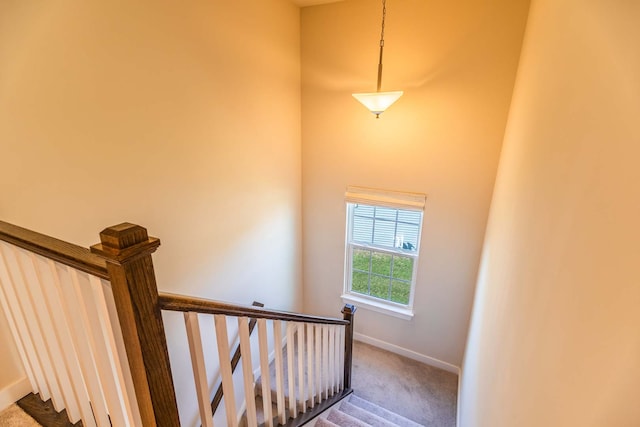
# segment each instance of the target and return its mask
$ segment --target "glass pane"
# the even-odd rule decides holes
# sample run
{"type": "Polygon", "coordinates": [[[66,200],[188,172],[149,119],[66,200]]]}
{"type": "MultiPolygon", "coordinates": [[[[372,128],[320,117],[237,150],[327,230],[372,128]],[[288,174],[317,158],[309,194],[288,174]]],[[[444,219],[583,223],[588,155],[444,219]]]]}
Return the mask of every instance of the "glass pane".
{"type": "Polygon", "coordinates": [[[397,228],[396,241],[401,243],[396,246],[406,250],[410,250],[415,251],[417,250],[419,230],[419,226],[411,224],[398,223],[397,228]]]}
{"type": "Polygon", "coordinates": [[[354,215],[370,217],[371,218],[375,217],[374,216],[374,212],[375,208],[372,206],[367,205],[355,204],[354,206],[353,204],[353,209],[354,215]]]}
{"type": "Polygon", "coordinates": [[[360,249],[353,249],[352,264],[354,270],[359,270],[364,271],[368,273],[370,265],[371,251],[360,249]]]}
{"type": "Polygon", "coordinates": [[[374,221],[373,219],[354,216],[353,220],[353,224],[352,237],[353,241],[364,243],[372,243],[373,231],[373,227],[374,221]]]}
{"type": "Polygon", "coordinates": [[[373,243],[377,245],[393,248],[394,246],[395,235],[395,231],[396,223],[391,221],[381,220],[376,219],[374,229],[373,243]]]}
{"type": "Polygon", "coordinates": [[[351,290],[354,292],[356,292],[364,294],[368,294],[368,280],[369,276],[368,273],[353,271],[351,290]]]}
{"type": "Polygon", "coordinates": [[[398,210],[397,209],[381,207],[376,207],[375,210],[375,217],[378,219],[387,219],[392,221],[396,221],[396,218],[398,210]]]}
{"type": "Polygon", "coordinates": [[[389,295],[390,279],[387,277],[373,276],[372,274],[371,279],[370,295],[379,298],[387,300],[389,299],[389,295]]]}
{"type": "Polygon", "coordinates": [[[398,221],[401,222],[409,223],[419,225],[422,214],[423,213],[419,211],[399,210],[398,213],[398,221]]]}
{"type": "Polygon", "coordinates": [[[393,279],[392,283],[391,294],[391,301],[407,305],[409,303],[409,299],[411,284],[407,282],[398,281],[393,279]]]}
{"type": "Polygon", "coordinates": [[[391,266],[392,256],[388,254],[377,253],[373,252],[371,260],[372,260],[372,273],[378,274],[380,275],[384,275],[388,277],[391,275],[391,266]]]}
{"type": "Polygon", "coordinates": [[[393,256],[393,277],[397,279],[401,279],[411,281],[413,273],[413,265],[414,259],[407,257],[393,256]]]}

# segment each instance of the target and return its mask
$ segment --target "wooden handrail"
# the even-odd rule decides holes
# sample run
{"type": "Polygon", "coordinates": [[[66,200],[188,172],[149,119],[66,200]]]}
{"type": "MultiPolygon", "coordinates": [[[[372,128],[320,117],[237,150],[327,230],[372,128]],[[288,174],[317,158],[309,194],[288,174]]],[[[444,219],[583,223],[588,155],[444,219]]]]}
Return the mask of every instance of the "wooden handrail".
{"type": "Polygon", "coordinates": [[[88,249],[39,233],[6,222],[0,221],[0,240],[7,242],[24,249],[90,274],[105,279],[109,279],[105,260],[89,251],[88,249]]]}
{"type": "Polygon", "coordinates": [[[241,317],[258,318],[287,321],[310,323],[342,325],[349,325],[351,321],[337,318],[307,315],[297,313],[259,308],[249,306],[237,305],[206,299],[190,297],[167,293],[160,293],[158,301],[161,309],[167,311],[190,312],[195,312],[203,314],[217,314],[241,317]]]}

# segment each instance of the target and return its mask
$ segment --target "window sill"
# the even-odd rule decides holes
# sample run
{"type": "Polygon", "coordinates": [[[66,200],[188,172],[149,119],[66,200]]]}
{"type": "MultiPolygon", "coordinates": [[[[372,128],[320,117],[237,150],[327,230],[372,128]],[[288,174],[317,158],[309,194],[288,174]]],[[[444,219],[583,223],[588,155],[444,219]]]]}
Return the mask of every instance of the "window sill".
{"type": "Polygon", "coordinates": [[[341,297],[343,302],[353,304],[358,308],[361,308],[385,314],[405,320],[411,320],[414,315],[413,310],[406,308],[399,307],[384,303],[384,302],[357,296],[353,294],[343,294],[341,297]]]}

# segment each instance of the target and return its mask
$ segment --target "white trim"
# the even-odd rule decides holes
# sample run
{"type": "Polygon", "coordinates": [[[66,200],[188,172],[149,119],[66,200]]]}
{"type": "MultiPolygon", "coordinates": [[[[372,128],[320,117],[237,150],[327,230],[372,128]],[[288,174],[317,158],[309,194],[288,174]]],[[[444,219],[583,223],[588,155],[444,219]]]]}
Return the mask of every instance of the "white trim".
{"type": "Polygon", "coordinates": [[[354,339],[361,342],[386,350],[391,352],[426,364],[438,368],[457,374],[460,379],[460,368],[454,365],[426,355],[377,339],[358,333],[354,333],[354,339]]]}
{"type": "Polygon", "coordinates": [[[410,308],[399,307],[388,303],[382,300],[378,301],[370,298],[361,297],[350,293],[341,295],[343,302],[353,304],[358,308],[366,309],[399,318],[405,320],[412,320],[414,313],[410,308]]]}
{"type": "Polygon", "coordinates": [[[31,384],[26,376],[1,389],[0,390],[0,412],[2,411],[23,397],[27,395],[32,392],[31,384]]]}

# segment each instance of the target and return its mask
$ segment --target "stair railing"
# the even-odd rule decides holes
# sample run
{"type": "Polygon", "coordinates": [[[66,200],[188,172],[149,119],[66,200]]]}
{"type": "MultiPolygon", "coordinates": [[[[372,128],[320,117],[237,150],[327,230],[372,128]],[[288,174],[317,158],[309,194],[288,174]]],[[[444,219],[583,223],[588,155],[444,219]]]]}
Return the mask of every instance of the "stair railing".
{"type": "Polygon", "coordinates": [[[134,426],[144,425],[139,412],[121,330],[117,319],[115,302],[105,260],[93,254],[87,249],[0,221],[0,302],[32,389],[44,401],[50,400],[56,412],[65,410],[72,424],[81,421],[85,427],[134,426]]]}
{"type": "Polygon", "coordinates": [[[200,328],[196,315],[212,315],[215,328],[225,402],[225,414],[229,426],[237,426],[239,421],[232,375],[230,367],[227,327],[228,317],[235,317],[238,324],[243,367],[244,394],[247,422],[249,426],[257,425],[253,371],[248,326],[249,319],[257,319],[259,344],[260,373],[262,389],[258,390],[263,402],[264,425],[273,426],[273,419],[277,418],[278,423],[284,425],[292,418],[290,425],[300,425],[322,412],[326,405],[318,405],[328,400],[338,400],[351,392],[350,387],[353,307],[347,306],[344,310],[344,319],[313,316],[224,303],[220,302],[162,293],[158,299],[161,310],[184,312],[189,337],[190,352],[194,361],[194,377],[199,391],[199,406],[202,425],[211,427],[213,414],[207,400],[208,381],[204,368],[200,328]],[[272,415],[269,350],[273,348],[276,383],[275,403],[277,416],[272,415]],[[271,346],[267,343],[271,331],[271,346]],[[285,341],[286,355],[282,354],[285,341]],[[285,372],[288,386],[285,390],[285,372]]]}
{"type": "Polygon", "coordinates": [[[265,424],[272,425],[269,365],[269,348],[273,349],[275,367],[277,420],[280,424],[301,425],[317,415],[328,406],[351,392],[351,371],[354,306],[345,305],[342,319],[319,317],[230,304],[169,294],[158,294],[151,256],[161,242],[149,236],[143,227],[126,223],[107,228],[100,235],[100,243],[87,249],[0,221],[0,300],[34,391],[44,400],[51,398],[56,410],[66,409],[72,423],[81,420],[85,426],[180,426],[161,310],[183,312],[203,427],[213,425],[213,414],[205,368],[199,317],[211,316],[215,325],[228,426],[238,426],[226,318],[237,317],[240,343],[247,423],[256,426],[253,371],[248,319],[255,319],[258,327],[258,341],[265,424]],[[289,386],[284,390],[284,372],[289,386]]]}

